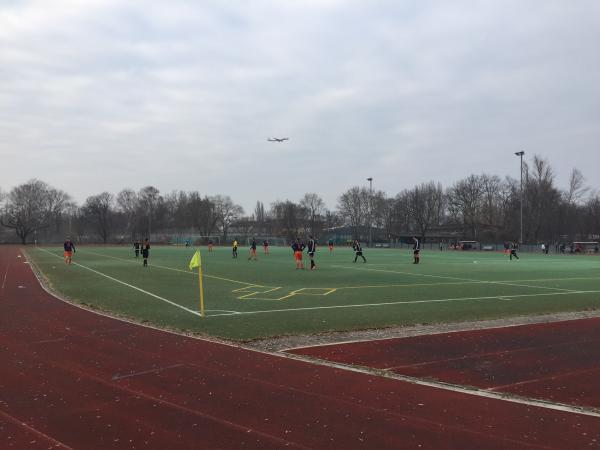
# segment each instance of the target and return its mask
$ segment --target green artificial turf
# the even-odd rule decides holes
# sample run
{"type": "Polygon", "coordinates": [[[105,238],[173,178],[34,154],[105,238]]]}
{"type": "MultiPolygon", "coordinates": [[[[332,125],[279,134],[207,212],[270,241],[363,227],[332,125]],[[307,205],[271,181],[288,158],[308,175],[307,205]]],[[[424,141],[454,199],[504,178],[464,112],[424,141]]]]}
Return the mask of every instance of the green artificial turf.
{"type": "Polygon", "coordinates": [[[83,247],[78,248],[73,265],[67,267],[62,260],[62,248],[56,247],[28,249],[28,256],[59,295],[93,307],[160,326],[240,340],[279,335],[373,328],[422,323],[438,323],[600,308],[600,257],[584,255],[562,255],[522,254],[519,261],[509,261],[507,256],[496,252],[423,251],[420,265],[412,264],[412,251],[390,249],[365,249],[366,263],[353,263],[353,251],[347,248],[336,248],[332,254],[324,247],[317,252],[317,271],[296,270],[291,249],[271,247],[271,254],[265,256],[259,248],[257,261],[247,261],[247,249],[239,249],[239,260],[232,260],[230,248],[217,248],[210,254],[202,248],[206,318],[193,314],[199,310],[198,275],[186,268],[196,249],[180,247],[152,247],[148,268],[142,267],[141,257],[136,259],[131,249],[124,247],[83,247]],[[169,301],[190,310],[180,309],[169,301]]]}

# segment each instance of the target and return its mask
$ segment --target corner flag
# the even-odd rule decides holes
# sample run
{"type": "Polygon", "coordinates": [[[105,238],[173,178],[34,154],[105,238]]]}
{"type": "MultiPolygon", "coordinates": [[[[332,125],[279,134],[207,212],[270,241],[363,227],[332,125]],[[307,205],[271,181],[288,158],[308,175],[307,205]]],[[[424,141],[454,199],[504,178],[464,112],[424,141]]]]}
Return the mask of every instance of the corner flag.
{"type": "Polygon", "coordinates": [[[194,268],[202,266],[201,265],[201,259],[200,250],[197,250],[190,261],[189,266],[189,270],[193,270],[194,268]]]}
{"type": "Polygon", "coordinates": [[[198,278],[200,297],[200,314],[204,319],[204,302],[203,287],[202,266],[200,250],[197,250],[190,261],[189,266],[189,270],[193,270],[194,268],[198,267],[198,278]]]}

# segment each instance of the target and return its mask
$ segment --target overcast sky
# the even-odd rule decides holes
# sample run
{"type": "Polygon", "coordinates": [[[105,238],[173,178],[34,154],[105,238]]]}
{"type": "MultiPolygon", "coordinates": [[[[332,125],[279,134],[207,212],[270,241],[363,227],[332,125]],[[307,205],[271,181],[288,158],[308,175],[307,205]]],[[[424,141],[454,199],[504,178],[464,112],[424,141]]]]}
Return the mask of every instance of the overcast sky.
{"type": "Polygon", "coordinates": [[[591,187],[600,189],[600,0],[348,1],[322,0],[242,1],[0,0],[0,189],[6,190],[35,177],[71,194],[80,204],[88,195],[153,185],[163,193],[180,190],[229,195],[251,214],[256,201],[298,200],[307,192],[316,192],[334,209],[340,193],[355,185],[369,186],[366,177],[374,177],[373,188],[393,194],[424,181],[435,180],[446,186],[474,172],[518,176],[519,162],[513,152],[525,150],[527,159],[537,154],[549,160],[557,172],[557,184],[565,186],[572,167],[580,168],[591,187]],[[266,142],[270,136],[291,138],[285,143],[266,142]]]}

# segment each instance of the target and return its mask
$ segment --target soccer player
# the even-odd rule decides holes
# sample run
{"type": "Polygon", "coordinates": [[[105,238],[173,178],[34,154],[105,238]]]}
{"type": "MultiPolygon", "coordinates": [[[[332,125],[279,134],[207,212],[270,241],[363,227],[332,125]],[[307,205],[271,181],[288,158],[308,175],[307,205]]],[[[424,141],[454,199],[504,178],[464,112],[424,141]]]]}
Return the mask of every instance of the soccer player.
{"type": "Polygon", "coordinates": [[[254,259],[252,260],[257,261],[257,256],[256,252],[257,246],[255,238],[253,238],[250,247],[250,254],[248,258],[248,260],[254,259]]]}
{"type": "Polygon", "coordinates": [[[310,270],[314,270],[316,269],[316,265],[314,261],[314,258],[316,250],[316,241],[311,234],[310,236],[309,234],[309,239],[307,245],[307,252],[309,256],[310,260],[310,270]]]}
{"type": "Polygon", "coordinates": [[[333,252],[334,242],[332,239],[329,239],[328,244],[329,252],[331,253],[333,252]]]}
{"type": "Polygon", "coordinates": [[[264,254],[268,254],[269,252],[269,242],[268,240],[264,240],[263,243],[264,254]]]}
{"type": "Polygon", "coordinates": [[[413,237],[413,250],[414,260],[414,264],[419,264],[420,260],[420,251],[421,249],[420,245],[420,241],[415,237],[413,237]]]}
{"type": "Polygon", "coordinates": [[[72,260],[72,256],[75,251],[75,247],[73,243],[70,238],[71,237],[67,237],[66,241],[64,243],[64,255],[65,263],[69,265],[71,264],[72,260]]]}
{"type": "Polygon", "coordinates": [[[232,244],[232,255],[233,259],[237,259],[238,255],[237,251],[238,249],[238,242],[235,238],[232,244]]]}
{"type": "Polygon", "coordinates": [[[518,261],[519,258],[517,254],[517,249],[518,247],[516,242],[512,242],[510,246],[510,251],[509,258],[511,261],[514,256],[518,261]]]}
{"type": "Polygon", "coordinates": [[[208,242],[208,251],[210,254],[213,250],[213,242],[214,241],[210,240],[208,242]]]}
{"type": "Polygon", "coordinates": [[[355,240],[353,244],[353,249],[355,253],[355,257],[354,262],[355,264],[359,256],[363,259],[363,263],[367,262],[365,256],[364,258],[363,253],[361,245],[359,241],[355,240]]]}
{"type": "Polygon", "coordinates": [[[136,258],[140,257],[139,256],[140,250],[140,243],[137,239],[133,244],[134,253],[136,258]]]}
{"type": "Polygon", "coordinates": [[[143,259],[143,267],[147,267],[148,266],[148,262],[150,246],[148,238],[145,238],[141,248],[141,251],[143,259]]]}
{"type": "Polygon", "coordinates": [[[294,253],[294,257],[296,264],[296,269],[304,269],[302,258],[303,251],[305,247],[304,243],[301,242],[299,238],[296,238],[296,239],[292,245],[292,249],[294,253]]]}

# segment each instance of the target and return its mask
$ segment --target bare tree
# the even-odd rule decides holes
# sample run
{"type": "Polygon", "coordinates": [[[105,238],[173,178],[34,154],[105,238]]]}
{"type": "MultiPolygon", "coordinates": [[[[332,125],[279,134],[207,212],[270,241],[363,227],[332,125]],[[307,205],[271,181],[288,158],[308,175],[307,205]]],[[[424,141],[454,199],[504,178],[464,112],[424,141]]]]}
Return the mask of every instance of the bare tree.
{"type": "Polygon", "coordinates": [[[443,189],[441,185],[432,181],[428,183],[423,183],[411,190],[408,195],[410,214],[422,241],[426,239],[427,232],[431,229],[432,226],[440,225],[443,217],[445,203],[443,189]]]}
{"type": "Polygon", "coordinates": [[[266,215],[264,205],[261,201],[257,201],[254,212],[254,218],[256,223],[257,231],[261,233],[265,233],[266,221],[266,215]]]}
{"type": "Polygon", "coordinates": [[[148,186],[141,189],[138,195],[139,206],[141,210],[140,213],[146,220],[145,228],[147,237],[149,237],[152,231],[153,220],[155,216],[162,199],[159,190],[152,186],[148,186]]]}
{"type": "Polygon", "coordinates": [[[535,155],[532,168],[526,166],[525,177],[525,185],[524,194],[525,198],[524,215],[524,225],[526,240],[536,242],[552,234],[552,225],[555,221],[560,198],[560,194],[554,185],[554,173],[548,161],[535,155]]]}
{"type": "Polygon", "coordinates": [[[312,233],[317,233],[317,223],[320,219],[325,210],[325,204],[321,197],[314,193],[306,193],[302,199],[300,200],[299,205],[306,211],[307,217],[308,227],[312,233]]]}
{"type": "Polygon", "coordinates": [[[130,236],[133,241],[137,236],[137,216],[139,200],[137,194],[132,189],[126,188],[119,192],[116,199],[117,204],[124,217],[126,231],[130,236]]]}
{"type": "Polygon", "coordinates": [[[338,200],[338,209],[341,216],[352,229],[354,239],[361,239],[366,235],[366,231],[368,224],[369,205],[370,195],[369,190],[363,187],[354,186],[340,196],[338,200]]]}
{"type": "Polygon", "coordinates": [[[447,191],[448,209],[453,218],[465,227],[469,232],[469,238],[478,239],[480,220],[480,216],[483,199],[483,189],[480,177],[472,175],[464,179],[457,182],[447,191]]]}
{"type": "Polygon", "coordinates": [[[585,185],[585,179],[583,175],[577,168],[573,168],[569,178],[569,185],[568,189],[564,194],[564,199],[567,204],[579,204],[583,199],[585,195],[589,190],[590,188],[585,185]]]}
{"type": "Polygon", "coordinates": [[[98,195],[88,197],[85,203],[82,207],[83,216],[88,222],[92,224],[98,235],[102,240],[105,245],[111,233],[111,229],[114,216],[113,199],[113,195],[107,192],[104,192],[98,195]]]}
{"type": "Polygon", "coordinates": [[[235,222],[241,218],[244,213],[243,208],[239,205],[233,203],[232,199],[228,196],[217,195],[209,199],[214,203],[216,216],[221,227],[224,241],[226,241],[229,228],[235,222]]]}
{"type": "Polygon", "coordinates": [[[276,201],[271,206],[272,215],[273,215],[279,229],[279,234],[286,237],[290,241],[296,238],[300,234],[301,224],[301,219],[304,212],[302,207],[291,201],[288,200],[284,201],[276,201]]]}
{"type": "Polygon", "coordinates": [[[34,179],[12,189],[9,194],[0,220],[0,224],[8,228],[14,229],[23,244],[26,244],[28,238],[32,233],[49,227],[57,215],[61,214],[69,200],[69,196],[62,191],[54,189],[44,182],[34,179]]]}

